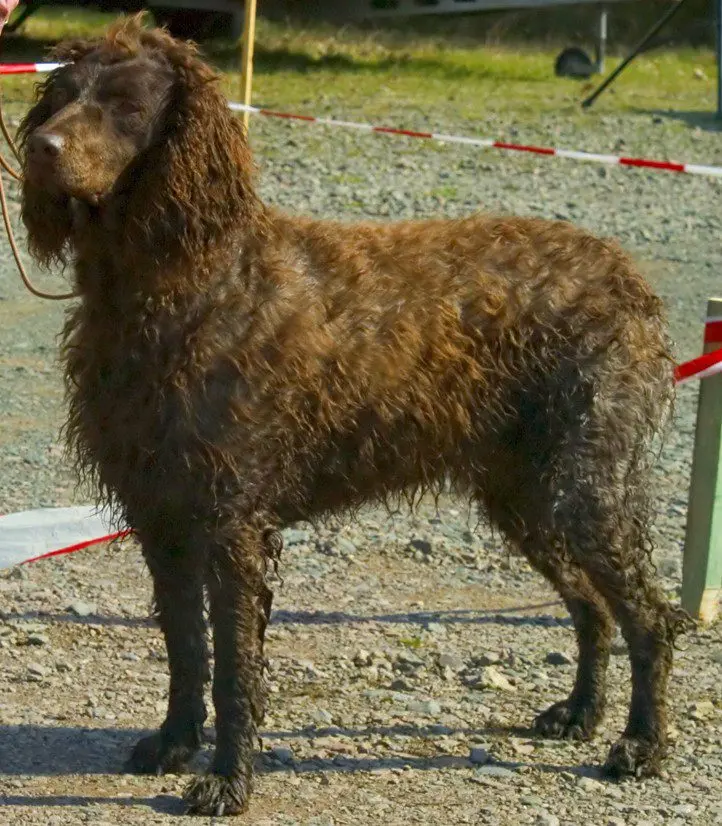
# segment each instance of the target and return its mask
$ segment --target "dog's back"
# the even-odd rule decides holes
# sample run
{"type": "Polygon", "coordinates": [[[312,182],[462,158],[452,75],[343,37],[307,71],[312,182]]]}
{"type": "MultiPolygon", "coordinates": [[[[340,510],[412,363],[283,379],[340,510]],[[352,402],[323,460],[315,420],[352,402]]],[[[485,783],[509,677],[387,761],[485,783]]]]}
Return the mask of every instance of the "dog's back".
{"type": "Polygon", "coordinates": [[[520,495],[520,475],[528,478],[563,443],[568,445],[579,422],[604,401],[619,415],[622,408],[638,411],[627,424],[629,442],[650,436],[664,413],[669,396],[670,365],[659,302],[627,256],[615,245],[566,224],[533,219],[477,218],[384,225],[348,225],[274,217],[278,243],[270,245],[273,270],[277,272],[279,251],[286,263],[285,281],[278,286],[275,330],[269,334],[273,356],[264,366],[285,389],[284,404],[294,438],[293,481],[279,505],[284,514],[294,495],[312,513],[410,488],[436,487],[449,478],[465,492],[488,499],[492,492],[520,495]]]}

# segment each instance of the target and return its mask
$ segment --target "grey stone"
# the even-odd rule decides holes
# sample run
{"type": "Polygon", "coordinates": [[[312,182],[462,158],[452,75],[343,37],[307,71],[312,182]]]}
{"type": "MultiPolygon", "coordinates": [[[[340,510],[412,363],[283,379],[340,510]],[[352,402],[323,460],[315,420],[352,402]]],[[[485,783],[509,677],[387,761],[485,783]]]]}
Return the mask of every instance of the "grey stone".
{"type": "Polygon", "coordinates": [[[472,764],[484,765],[490,762],[491,756],[487,750],[487,749],[481,746],[472,746],[470,750],[469,759],[472,764]]]}
{"type": "Polygon", "coordinates": [[[420,700],[412,700],[408,705],[409,710],[418,713],[434,716],[440,714],[441,708],[438,702],[434,700],[418,701],[420,700]]]}
{"type": "Polygon", "coordinates": [[[432,553],[433,549],[432,543],[428,540],[419,538],[414,538],[409,543],[409,548],[416,551],[420,551],[424,555],[429,555],[432,553]]]}
{"type": "Polygon", "coordinates": [[[448,634],[448,630],[444,624],[435,622],[430,622],[425,625],[425,630],[429,633],[435,636],[445,636],[448,634]]]}
{"type": "Polygon", "coordinates": [[[512,692],[516,690],[515,686],[510,683],[506,676],[492,666],[488,666],[468,673],[463,677],[465,684],[475,688],[490,689],[512,692]]]}
{"type": "Polygon", "coordinates": [[[309,531],[301,529],[287,529],[283,531],[284,545],[291,546],[308,543],[311,538],[311,535],[309,531]]]}
{"type": "Polygon", "coordinates": [[[438,660],[440,668],[448,668],[454,671],[460,671],[464,666],[464,661],[462,657],[456,654],[450,653],[441,653],[438,660]]]}
{"type": "Polygon", "coordinates": [[[476,771],[475,774],[481,776],[486,776],[504,778],[509,778],[514,776],[515,772],[505,767],[494,765],[487,765],[489,764],[480,766],[476,771]]]}
{"type": "Polygon", "coordinates": [[[711,701],[706,700],[696,702],[690,705],[687,710],[688,717],[694,720],[701,721],[708,719],[715,715],[715,706],[711,701]]]}
{"type": "Polygon", "coordinates": [[[550,813],[544,809],[534,810],[534,816],[535,818],[534,823],[538,826],[559,826],[560,822],[559,818],[555,815],[550,813]]]}
{"type": "Polygon", "coordinates": [[[349,539],[343,536],[336,536],[333,541],[333,543],[338,551],[343,555],[349,556],[357,553],[357,546],[349,539]]]}
{"type": "Polygon", "coordinates": [[[415,666],[421,666],[425,665],[425,660],[411,650],[405,650],[398,653],[397,658],[397,662],[415,666]]]}
{"type": "Polygon", "coordinates": [[[576,784],[578,788],[587,793],[603,793],[606,789],[605,784],[593,779],[589,777],[579,777],[576,784]]]}
{"type": "Polygon", "coordinates": [[[97,613],[97,608],[94,604],[85,602],[81,600],[75,600],[68,607],[69,611],[79,617],[86,617],[97,613]]]}
{"type": "Polygon", "coordinates": [[[329,725],[333,723],[333,717],[330,712],[324,709],[317,709],[312,712],[311,716],[314,722],[318,724],[325,725],[329,725]]]}
{"type": "Polygon", "coordinates": [[[363,649],[361,649],[355,653],[353,657],[353,662],[356,666],[363,667],[370,666],[372,663],[372,658],[371,653],[363,649]]]}
{"type": "Polygon", "coordinates": [[[275,745],[269,750],[275,759],[282,763],[289,763],[293,761],[293,752],[291,748],[281,745],[275,745]]]}
{"type": "Polygon", "coordinates": [[[501,655],[497,652],[487,652],[473,659],[473,664],[484,667],[494,665],[500,663],[502,659],[501,655]]]}
{"type": "Polygon", "coordinates": [[[557,666],[566,665],[571,665],[574,663],[574,659],[569,655],[564,652],[558,651],[552,651],[547,654],[544,661],[548,664],[557,666]]]}
{"type": "Polygon", "coordinates": [[[694,804],[688,803],[670,806],[670,811],[675,814],[683,817],[687,817],[695,813],[697,808],[694,804]]]}

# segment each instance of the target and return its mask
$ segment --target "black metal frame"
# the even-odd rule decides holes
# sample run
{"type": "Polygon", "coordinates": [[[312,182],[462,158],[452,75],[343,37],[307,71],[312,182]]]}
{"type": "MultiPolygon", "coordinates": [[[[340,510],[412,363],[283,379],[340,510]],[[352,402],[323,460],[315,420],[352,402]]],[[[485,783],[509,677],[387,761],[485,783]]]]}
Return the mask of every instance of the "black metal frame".
{"type": "MultiPolygon", "coordinates": [[[[583,108],[589,108],[594,102],[614,81],[635,58],[650,47],[653,40],[658,33],[677,13],[688,0],[678,0],[675,6],[668,10],[652,27],[622,62],[581,104],[583,108]]],[[[722,0],[716,0],[717,61],[717,72],[718,76],[717,91],[717,116],[722,120],[722,0]]]]}

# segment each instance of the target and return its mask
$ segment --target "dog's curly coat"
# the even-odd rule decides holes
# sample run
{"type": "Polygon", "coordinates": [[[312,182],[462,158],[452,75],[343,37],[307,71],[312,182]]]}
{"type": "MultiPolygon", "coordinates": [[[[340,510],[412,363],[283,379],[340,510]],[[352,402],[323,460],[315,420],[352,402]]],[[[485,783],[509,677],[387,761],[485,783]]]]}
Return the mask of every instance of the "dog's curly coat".
{"type": "Polygon", "coordinates": [[[559,590],[574,620],[580,652],[574,691],[538,717],[534,727],[545,736],[587,738],[601,719],[610,641],[617,620],[630,647],[633,696],[626,730],[605,764],[612,775],[654,773],[665,749],[665,696],[675,634],[686,622],[649,581],[649,451],[673,400],[672,369],[660,303],[618,245],[559,222],[476,216],[465,220],[353,226],[280,215],[257,200],[247,139],[193,48],[134,20],[115,26],[104,40],[64,44],[56,56],[70,64],[48,76],[21,128],[26,174],[22,211],[32,252],[41,263],[72,260],[80,300],[69,313],[63,336],[70,409],[66,432],[80,469],[137,532],[153,577],[157,614],[169,650],[170,706],[160,732],[137,743],[130,765],[140,772],[177,770],[199,746],[206,713],[202,693],[208,674],[203,607],[207,588],[215,650],[213,698],[217,716],[217,747],[211,774],[193,781],[186,794],[192,812],[240,812],[248,803],[257,730],[264,713],[263,639],[271,608],[266,566],[278,557],[280,527],[375,500],[439,490],[448,479],[559,590]]]}

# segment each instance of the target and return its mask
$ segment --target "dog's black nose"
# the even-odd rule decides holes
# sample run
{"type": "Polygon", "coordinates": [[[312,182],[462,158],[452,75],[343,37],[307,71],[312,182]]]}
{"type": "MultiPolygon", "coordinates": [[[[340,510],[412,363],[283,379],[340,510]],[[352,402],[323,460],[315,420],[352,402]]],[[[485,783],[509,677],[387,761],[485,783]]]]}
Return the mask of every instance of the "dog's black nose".
{"type": "Polygon", "coordinates": [[[50,160],[56,158],[63,149],[64,139],[59,135],[51,133],[35,133],[29,138],[28,147],[30,154],[44,157],[50,160]]]}

